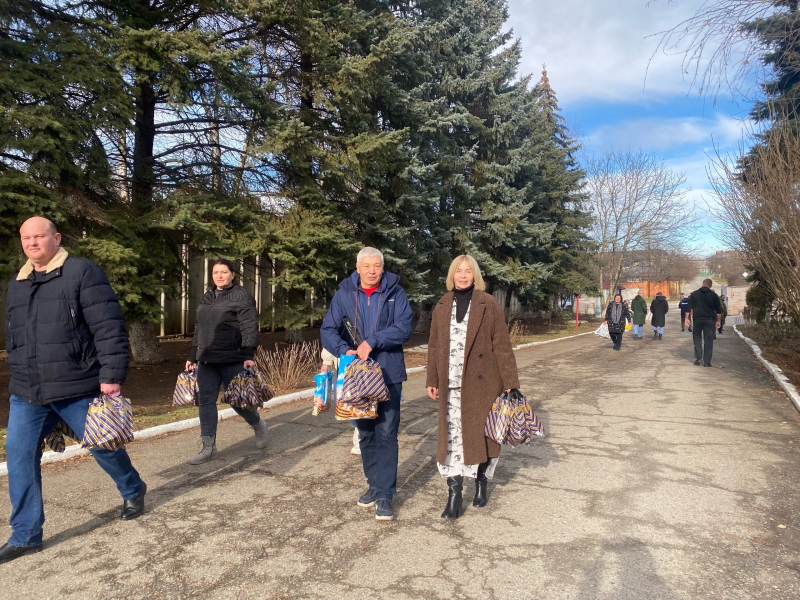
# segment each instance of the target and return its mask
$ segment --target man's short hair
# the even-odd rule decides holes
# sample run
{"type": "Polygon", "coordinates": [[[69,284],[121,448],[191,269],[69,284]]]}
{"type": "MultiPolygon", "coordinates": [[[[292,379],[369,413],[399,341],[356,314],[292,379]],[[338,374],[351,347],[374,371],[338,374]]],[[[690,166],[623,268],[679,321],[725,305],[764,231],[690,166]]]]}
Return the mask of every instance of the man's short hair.
{"type": "Polygon", "coordinates": [[[384,258],[383,253],[379,250],[373,247],[364,247],[358,252],[356,261],[357,265],[360,263],[362,258],[371,257],[380,257],[382,267],[384,264],[384,258]]]}
{"type": "Polygon", "coordinates": [[[707,278],[703,280],[703,286],[711,288],[713,285],[713,280],[709,278],[707,278]]]}

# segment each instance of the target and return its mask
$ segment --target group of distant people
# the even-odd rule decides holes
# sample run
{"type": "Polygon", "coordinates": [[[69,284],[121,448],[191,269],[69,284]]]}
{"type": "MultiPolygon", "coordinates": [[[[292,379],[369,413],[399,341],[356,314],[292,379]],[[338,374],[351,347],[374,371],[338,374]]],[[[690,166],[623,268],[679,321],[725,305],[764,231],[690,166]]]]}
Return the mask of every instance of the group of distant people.
{"type": "MultiPolygon", "coordinates": [[[[129,347],[121,307],[103,270],[91,261],[69,255],[54,224],[44,217],[31,217],[20,227],[21,246],[28,260],[10,284],[6,300],[6,345],[10,379],[10,409],[6,444],[12,535],[0,549],[0,564],[43,549],[44,513],[40,464],[44,440],[62,420],[81,439],[90,403],[99,395],[120,396],[128,369],[129,347]]],[[[433,309],[428,350],[427,395],[439,403],[437,468],[447,482],[448,498],[442,518],[457,519],[463,511],[462,492],[465,477],[475,480],[474,507],[487,505],[487,487],[498,461],[501,446],[485,436],[484,427],[493,402],[504,391],[511,393],[519,387],[517,368],[502,308],[486,288],[475,258],[463,254],[452,261],[446,279],[447,292],[433,309]]],[[[392,499],[396,492],[402,384],[407,378],[402,347],[412,334],[412,310],[398,275],[385,271],[382,252],[367,246],[358,253],[355,272],[341,283],[321,327],[322,344],[328,356],[357,355],[361,360],[375,359],[380,365],[390,399],[378,404],[377,419],[356,419],[357,438],[368,489],[355,501],[358,507],[374,507],[377,520],[393,520],[392,499]],[[346,325],[354,326],[358,336],[351,336],[346,325]]],[[[252,367],[258,332],[255,302],[249,292],[236,283],[235,264],[222,258],[212,265],[212,285],[197,308],[196,327],[185,369],[196,371],[199,390],[200,451],[188,461],[195,466],[216,458],[217,396],[243,368],[252,367]]],[[[128,521],[143,515],[147,488],[124,448],[113,450],[91,448],[91,454],[115,483],[123,499],[120,518],[128,521]]],[[[256,410],[236,409],[254,431],[256,449],[267,447],[267,425],[256,410]]]]}
{"type": "MultiPolygon", "coordinates": [[[[724,295],[720,296],[711,289],[714,282],[710,279],[704,279],[702,287],[689,294],[685,294],[677,306],[681,312],[681,332],[687,327],[693,335],[695,361],[693,365],[710,367],[713,351],[713,341],[718,333],[722,335],[727,314],[727,303],[724,295]]],[[[633,327],[633,339],[643,340],[643,331],[648,315],[648,307],[645,299],[638,292],[632,301],[629,308],[619,291],[606,308],[604,324],[606,324],[615,350],[621,350],[623,334],[630,323],[633,327]]],[[[653,331],[653,339],[663,340],[666,317],[669,309],[667,298],[659,291],[649,307],[650,321],[653,331]]]]}

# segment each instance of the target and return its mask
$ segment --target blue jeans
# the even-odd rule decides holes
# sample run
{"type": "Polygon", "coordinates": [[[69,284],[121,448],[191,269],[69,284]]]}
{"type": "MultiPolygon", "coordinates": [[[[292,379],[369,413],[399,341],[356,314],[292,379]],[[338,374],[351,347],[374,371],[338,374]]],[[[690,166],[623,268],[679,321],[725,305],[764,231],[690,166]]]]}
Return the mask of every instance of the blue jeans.
{"type": "MultiPolygon", "coordinates": [[[[58,401],[42,406],[35,406],[15,395],[11,395],[6,444],[9,495],[12,509],[10,519],[12,534],[8,541],[10,545],[21,547],[42,545],[44,517],[40,463],[43,441],[61,418],[82,440],[89,405],[94,397],[85,397],[58,401]]],[[[91,453],[99,465],[113,479],[123,499],[130,499],[139,495],[144,485],[138,473],[134,468],[124,447],[118,450],[90,449],[91,453]]]]}
{"type": "Polygon", "coordinates": [[[369,486],[374,492],[375,499],[392,499],[396,492],[398,461],[398,434],[400,419],[400,403],[402,383],[387,385],[390,396],[389,401],[378,403],[378,417],[374,419],[361,419],[355,420],[359,433],[363,469],[369,486]]]}
{"type": "MultiPolygon", "coordinates": [[[[221,385],[226,390],[234,378],[244,370],[243,362],[231,363],[212,363],[200,362],[197,366],[198,397],[199,415],[201,427],[201,436],[216,436],[217,427],[219,419],[217,405],[217,401],[221,385]]],[[[232,407],[249,425],[254,426],[260,422],[260,416],[257,410],[232,407]]]]}
{"type": "Polygon", "coordinates": [[[664,328],[663,326],[659,327],[653,326],[654,333],[655,332],[662,334],[664,333],[664,328]]]}
{"type": "Polygon", "coordinates": [[[641,337],[643,332],[643,325],[641,325],[633,324],[633,331],[635,336],[637,336],[641,337]]]}

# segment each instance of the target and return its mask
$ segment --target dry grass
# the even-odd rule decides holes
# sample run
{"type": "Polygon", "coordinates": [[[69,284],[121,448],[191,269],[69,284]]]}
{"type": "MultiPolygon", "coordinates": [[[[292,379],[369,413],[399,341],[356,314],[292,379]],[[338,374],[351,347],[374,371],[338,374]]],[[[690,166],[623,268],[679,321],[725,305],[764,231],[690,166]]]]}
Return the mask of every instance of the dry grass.
{"type": "Polygon", "coordinates": [[[775,321],[768,324],[746,325],[737,327],[743,334],[752,339],[758,344],[762,351],[764,358],[780,367],[791,383],[800,388],[800,330],[790,322],[779,322],[775,321]]]}
{"type": "Polygon", "coordinates": [[[509,334],[512,347],[516,347],[531,335],[529,329],[522,320],[514,320],[509,325],[509,334]]]}
{"type": "Polygon", "coordinates": [[[258,349],[254,358],[257,368],[266,379],[271,390],[276,393],[286,392],[309,387],[313,385],[312,376],[319,371],[321,346],[318,341],[287,345],[277,344],[275,351],[266,351],[263,346],[258,349]]]}

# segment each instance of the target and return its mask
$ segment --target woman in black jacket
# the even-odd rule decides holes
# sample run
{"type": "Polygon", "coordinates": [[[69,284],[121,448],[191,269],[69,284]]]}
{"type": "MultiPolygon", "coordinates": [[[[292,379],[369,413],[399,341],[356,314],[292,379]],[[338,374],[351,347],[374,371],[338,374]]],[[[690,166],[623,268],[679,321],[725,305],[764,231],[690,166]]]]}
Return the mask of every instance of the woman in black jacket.
{"type": "Polygon", "coordinates": [[[620,350],[624,331],[627,323],[631,322],[631,313],[626,303],[622,301],[622,295],[618,293],[614,295],[614,300],[608,305],[604,322],[608,327],[609,333],[614,344],[614,350],[620,350]]]}
{"type": "Polygon", "coordinates": [[[652,319],[651,324],[653,328],[654,335],[654,339],[661,340],[664,332],[665,322],[665,316],[668,311],[668,302],[665,296],[661,292],[657,292],[656,297],[651,303],[650,310],[652,314],[652,319]]]}
{"type": "MultiPolygon", "coordinates": [[[[234,282],[235,268],[229,260],[219,259],[213,265],[212,276],[215,286],[205,294],[197,309],[195,329],[191,350],[186,366],[187,371],[196,369],[199,392],[199,412],[202,446],[200,452],[190,460],[190,464],[203,464],[218,454],[215,443],[218,418],[216,405],[221,385],[225,390],[232,380],[247,367],[254,367],[253,357],[257,346],[257,313],[254,299],[246,290],[234,282]]],[[[257,410],[232,407],[255,430],[256,448],[263,449],[267,443],[267,427],[257,410]]]]}

